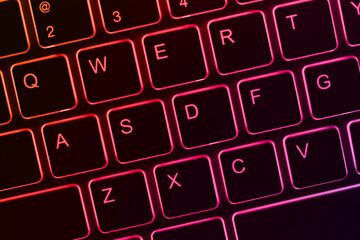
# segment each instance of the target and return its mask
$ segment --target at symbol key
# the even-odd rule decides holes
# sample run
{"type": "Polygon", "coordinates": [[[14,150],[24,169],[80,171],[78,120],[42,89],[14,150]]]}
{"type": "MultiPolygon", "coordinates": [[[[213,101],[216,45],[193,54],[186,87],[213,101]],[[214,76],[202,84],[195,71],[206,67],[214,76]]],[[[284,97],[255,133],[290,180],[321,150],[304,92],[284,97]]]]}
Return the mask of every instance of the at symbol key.
{"type": "Polygon", "coordinates": [[[155,176],[164,216],[170,218],[182,216],[213,209],[218,206],[218,198],[214,181],[210,160],[207,156],[199,156],[191,158],[179,160],[168,163],[157,165],[154,169],[155,176]]]}
{"type": "Polygon", "coordinates": [[[237,136],[237,126],[235,122],[233,110],[228,88],[224,85],[220,85],[178,94],[173,97],[173,105],[175,113],[182,144],[186,148],[193,148],[217,143],[233,139],[237,136]]]}
{"type": "Polygon", "coordinates": [[[96,216],[98,227],[101,232],[105,233],[142,225],[149,223],[153,221],[153,211],[144,172],[140,170],[135,170],[130,172],[126,172],[114,175],[103,177],[90,181],[89,188],[91,194],[93,206],[96,216]]]}
{"type": "Polygon", "coordinates": [[[290,172],[291,182],[296,189],[304,188],[340,180],[346,177],[347,173],[344,160],[342,145],[340,139],[338,130],[336,127],[330,126],[331,127],[326,127],[293,134],[287,136],[283,139],[283,143],[287,159],[287,164],[290,172]]]}
{"type": "Polygon", "coordinates": [[[357,58],[353,56],[349,56],[308,65],[303,70],[303,76],[306,88],[312,116],[316,119],[321,119],[344,114],[360,110],[360,100],[358,90],[360,87],[360,80],[359,63],[357,58]]]}
{"type": "Polygon", "coordinates": [[[302,0],[277,6],[273,11],[278,36],[283,57],[287,60],[293,60],[323,53],[335,50],[337,46],[337,41],[333,25],[333,22],[331,12],[328,1],[324,0],[302,0]]]}
{"type": "Polygon", "coordinates": [[[95,34],[92,17],[89,7],[89,0],[60,0],[62,1],[54,0],[30,0],[30,4],[36,29],[39,45],[45,48],[65,44],[90,38],[95,34]]]}
{"type": "Polygon", "coordinates": [[[157,89],[161,89],[171,87],[205,79],[208,75],[208,71],[204,56],[203,49],[198,27],[193,25],[178,28],[166,30],[149,34],[143,37],[143,45],[147,59],[148,69],[152,85],[157,89]]]}

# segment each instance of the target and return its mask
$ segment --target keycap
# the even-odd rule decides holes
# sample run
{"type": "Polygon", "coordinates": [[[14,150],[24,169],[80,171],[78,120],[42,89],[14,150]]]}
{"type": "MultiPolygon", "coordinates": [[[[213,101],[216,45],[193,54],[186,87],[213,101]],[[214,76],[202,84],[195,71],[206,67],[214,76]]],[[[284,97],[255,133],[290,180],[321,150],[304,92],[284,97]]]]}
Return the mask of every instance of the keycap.
{"type": "Polygon", "coordinates": [[[69,66],[67,58],[65,55],[53,55],[46,57],[18,63],[12,66],[11,70],[16,92],[18,102],[20,106],[20,111],[22,116],[27,119],[55,113],[62,111],[73,109],[77,104],[77,100],[73,88],[72,76],[69,70],[69,66]]]}
{"type": "Polygon", "coordinates": [[[333,51],[337,48],[337,39],[334,30],[332,17],[328,2],[325,0],[303,0],[275,6],[273,12],[282,55],[285,60],[292,60],[311,56],[333,51]]]}
{"type": "Polygon", "coordinates": [[[7,57],[27,52],[29,48],[29,46],[26,27],[23,20],[23,16],[21,8],[19,1],[2,1],[0,4],[0,30],[1,34],[0,43],[0,58],[7,57]]]}
{"type": "Polygon", "coordinates": [[[1,133],[0,138],[0,191],[33,184],[40,182],[42,179],[42,173],[34,138],[32,131],[28,129],[20,129],[9,132],[1,133]]]}
{"type": "Polygon", "coordinates": [[[348,123],[347,128],[349,138],[351,145],[351,149],[353,160],[355,164],[356,170],[359,174],[360,172],[360,154],[359,150],[360,150],[358,146],[360,146],[360,131],[359,120],[357,119],[348,123]]]}
{"type": "Polygon", "coordinates": [[[279,172],[279,167],[274,143],[271,141],[264,141],[250,144],[223,150],[219,153],[219,157],[223,178],[227,193],[228,200],[232,203],[236,203],[263,198],[281,193],[283,188],[281,178],[279,172]]]}
{"type": "Polygon", "coordinates": [[[89,229],[80,189],[77,185],[68,185],[22,195],[0,200],[0,225],[0,239],[50,239],[57,240],[85,238],[89,233],[89,229]]]}
{"type": "Polygon", "coordinates": [[[242,109],[247,130],[249,133],[254,134],[274,130],[299,124],[302,120],[302,115],[299,104],[298,96],[293,73],[289,71],[281,71],[243,80],[239,82],[238,87],[242,109]]]}
{"type": "Polygon", "coordinates": [[[265,0],[236,0],[238,4],[243,5],[249,4],[252,3],[261,2],[265,0]]]}
{"type": "Polygon", "coordinates": [[[63,0],[59,1],[55,0],[30,0],[30,4],[36,30],[38,41],[41,47],[46,48],[74,42],[91,38],[95,33],[95,28],[94,30],[92,15],[89,8],[89,0],[63,0]]]}
{"type": "Polygon", "coordinates": [[[145,52],[151,84],[156,89],[161,89],[203,80],[207,77],[208,71],[204,56],[203,49],[198,27],[194,25],[188,25],[177,28],[164,30],[159,32],[148,34],[143,37],[143,45],[145,52]]]}
{"type": "Polygon", "coordinates": [[[103,44],[82,49],[77,52],[77,59],[81,74],[83,86],[85,91],[85,97],[90,104],[94,104],[135,95],[142,91],[142,84],[141,77],[133,44],[133,42],[129,40],[123,40],[114,42],[103,44]]]}
{"type": "Polygon", "coordinates": [[[12,118],[12,114],[10,110],[9,102],[5,88],[5,84],[2,72],[0,72],[0,125],[2,125],[10,122],[12,118]]]}
{"type": "Polygon", "coordinates": [[[175,95],[172,100],[177,123],[182,145],[186,149],[204,146],[234,139],[237,135],[237,127],[234,116],[233,109],[227,86],[223,85],[220,85],[191,91],[175,95]]]}
{"type": "Polygon", "coordinates": [[[112,175],[95,179],[89,182],[89,188],[99,230],[104,233],[111,232],[119,230],[142,225],[147,224],[153,221],[154,216],[144,171],[138,170],[133,170],[133,171],[112,175]]]}
{"type": "Polygon", "coordinates": [[[115,240],[142,240],[144,239],[139,236],[129,236],[129,237],[114,239],[115,240]]]}
{"type": "Polygon", "coordinates": [[[68,119],[65,119],[49,123],[42,126],[42,133],[50,166],[50,170],[54,177],[64,177],[96,170],[103,168],[107,165],[107,157],[101,131],[99,125],[99,120],[97,116],[92,114],[79,116],[68,119]]]}
{"type": "Polygon", "coordinates": [[[228,240],[227,234],[225,228],[223,219],[217,217],[213,217],[215,218],[206,219],[174,226],[157,230],[152,233],[151,240],[169,240],[167,239],[178,240],[188,239],[190,240],[201,239],[224,240],[228,240]]]}
{"type": "Polygon", "coordinates": [[[193,214],[213,209],[218,206],[219,202],[209,157],[205,156],[196,156],[191,158],[178,160],[167,163],[157,165],[154,170],[158,192],[161,202],[162,210],[165,217],[170,218],[193,214]]]}
{"type": "Polygon", "coordinates": [[[303,76],[307,92],[309,105],[313,118],[318,119],[322,119],[353,112],[360,110],[360,101],[358,97],[358,92],[356,91],[360,86],[360,80],[359,63],[357,58],[353,56],[348,56],[308,65],[303,69],[303,76]]]}
{"type": "Polygon", "coordinates": [[[359,185],[354,185],[346,187],[295,199],[269,205],[237,213],[233,217],[233,221],[237,234],[238,239],[248,240],[253,239],[271,239],[284,240],[288,239],[297,240],[309,239],[346,240],[360,239],[360,233],[357,227],[360,222],[358,217],[360,213],[360,209],[358,204],[360,197],[359,185]]]}
{"type": "Polygon", "coordinates": [[[345,34],[347,43],[351,46],[355,46],[360,44],[360,34],[358,30],[358,28],[360,25],[360,21],[359,17],[360,13],[360,2],[349,0],[339,0],[339,5],[341,10],[341,14],[343,26],[345,30],[345,34]]]}
{"type": "Polygon", "coordinates": [[[204,14],[210,12],[216,11],[222,9],[226,6],[227,2],[227,0],[207,0],[205,4],[205,2],[188,0],[187,0],[169,0],[167,1],[171,16],[176,19],[178,18],[194,16],[195,15],[204,14]]]}
{"type": "Polygon", "coordinates": [[[347,176],[347,172],[344,161],[342,146],[337,128],[333,126],[330,126],[288,135],[283,139],[283,143],[286,155],[288,168],[289,168],[292,185],[298,189],[323,184],[340,180],[347,176]]]}
{"type": "Polygon", "coordinates": [[[159,156],[171,153],[173,146],[163,102],[159,100],[150,100],[148,101],[112,109],[107,113],[108,123],[111,130],[111,136],[114,148],[117,158],[120,163],[125,163],[147,159],[151,157],[159,156]]]}
{"type": "Polygon", "coordinates": [[[159,5],[158,0],[143,0],[139,2],[131,0],[120,1],[102,0],[98,0],[99,5],[101,10],[102,19],[105,30],[109,33],[113,33],[132,29],[151,25],[159,22],[161,18],[161,14],[159,11],[159,5]]]}
{"type": "Polygon", "coordinates": [[[262,67],[266,66],[272,63],[273,59],[272,52],[270,44],[265,20],[264,13],[260,11],[253,11],[211,20],[208,24],[208,31],[211,42],[212,49],[215,60],[217,71],[223,75],[235,73],[262,67]]]}

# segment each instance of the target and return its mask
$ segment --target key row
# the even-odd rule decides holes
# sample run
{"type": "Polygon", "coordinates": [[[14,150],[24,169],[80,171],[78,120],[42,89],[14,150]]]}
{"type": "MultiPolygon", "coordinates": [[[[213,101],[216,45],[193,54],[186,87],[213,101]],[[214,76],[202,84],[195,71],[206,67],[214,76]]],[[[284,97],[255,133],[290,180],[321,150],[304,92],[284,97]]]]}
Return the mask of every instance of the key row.
{"type": "MultiPolygon", "coordinates": [[[[237,239],[259,239],[271,237],[282,240],[289,239],[306,239],[315,235],[331,239],[352,239],[360,236],[355,226],[359,222],[357,217],[359,213],[357,203],[359,199],[359,185],[353,185],[334,190],[310,195],[241,211],[233,214],[232,220],[233,226],[237,239]],[[302,230],[295,237],[293,231],[297,231],[300,223],[302,230]],[[348,204],[340,204],[345,200],[348,204]]],[[[6,240],[9,236],[15,239],[31,238],[36,239],[83,239],[90,235],[90,231],[82,196],[79,187],[75,185],[70,185],[0,200],[2,229],[0,236],[6,240]],[[24,231],[17,231],[20,227],[24,231]]],[[[205,239],[228,240],[228,235],[223,218],[213,217],[155,230],[151,235],[151,240],[180,239],[196,239],[200,237],[205,239]]],[[[133,213],[143,212],[148,203],[131,213],[123,207],[128,203],[124,198],[134,199],[136,203],[144,204],[130,189],[126,189],[126,180],[134,181],[135,187],[140,187],[145,191],[146,186],[143,181],[137,182],[142,179],[141,172],[134,172],[127,175],[122,175],[123,179],[119,179],[117,186],[131,195],[115,195],[110,196],[109,189],[105,189],[104,194],[106,201],[99,201],[99,205],[103,204],[116,205],[118,214],[107,214],[114,219],[119,220],[118,226],[123,222],[124,217],[133,220],[142,217],[143,224],[148,224],[150,215],[144,216],[140,213],[135,218],[133,213]]],[[[139,235],[122,238],[117,240],[143,240],[139,235]]],[[[94,186],[90,191],[100,193],[99,189],[94,186]]],[[[101,219],[103,225],[105,220],[101,219]]]]}
{"type": "MultiPolygon", "coordinates": [[[[264,13],[257,10],[211,20],[208,24],[208,30],[219,74],[227,74],[265,66],[271,63],[273,58],[264,13]]],[[[302,0],[275,6],[273,10],[276,31],[284,59],[291,60],[319,54],[335,50],[338,44],[333,22],[331,8],[327,0],[312,1],[302,0]]],[[[79,0],[75,2],[68,0],[59,3],[52,0],[45,1],[37,0],[30,0],[40,46],[50,47],[90,38],[95,34],[94,25],[87,1],[79,0]],[[69,9],[68,4],[74,7],[69,9]]],[[[99,0],[99,4],[106,29],[111,33],[159,23],[161,17],[156,0],[147,0],[143,2],[141,8],[131,1],[126,1],[121,3],[99,0]]],[[[1,38],[0,43],[2,51],[0,55],[3,57],[26,52],[29,47],[25,26],[22,22],[22,15],[18,2],[7,1],[0,4],[0,12],[14,12],[11,19],[3,18],[5,25],[0,25],[2,32],[9,32],[10,38],[1,38]]],[[[188,16],[192,13],[198,13],[224,8],[227,0],[215,0],[209,1],[205,4],[183,0],[169,0],[170,12],[177,16],[188,16]]],[[[360,44],[360,38],[357,30],[358,22],[359,6],[348,0],[338,0],[342,10],[342,19],[348,42],[352,46],[360,44]]],[[[182,45],[185,49],[189,46],[178,39],[187,39],[183,36],[179,38],[175,38],[177,47],[182,45]]],[[[169,39],[160,37],[159,46],[165,45],[169,39]]],[[[157,60],[166,58],[161,57],[157,60]]]]}

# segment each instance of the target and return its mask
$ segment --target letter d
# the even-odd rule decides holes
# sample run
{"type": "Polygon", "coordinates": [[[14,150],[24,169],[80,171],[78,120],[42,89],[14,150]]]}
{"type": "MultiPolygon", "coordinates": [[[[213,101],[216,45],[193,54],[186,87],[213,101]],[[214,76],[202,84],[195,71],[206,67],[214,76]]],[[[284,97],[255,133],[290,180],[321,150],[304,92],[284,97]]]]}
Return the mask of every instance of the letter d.
{"type": "Polygon", "coordinates": [[[189,105],[185,105],[185,109],[186,115],[188,120],[195,119],[198,115],[198,109],[196,105],[194,104],[187,104],[189,105]],[[194,111],[193,114],[190,114],[189,109],[191,109],[191,107],[194,111]]]}

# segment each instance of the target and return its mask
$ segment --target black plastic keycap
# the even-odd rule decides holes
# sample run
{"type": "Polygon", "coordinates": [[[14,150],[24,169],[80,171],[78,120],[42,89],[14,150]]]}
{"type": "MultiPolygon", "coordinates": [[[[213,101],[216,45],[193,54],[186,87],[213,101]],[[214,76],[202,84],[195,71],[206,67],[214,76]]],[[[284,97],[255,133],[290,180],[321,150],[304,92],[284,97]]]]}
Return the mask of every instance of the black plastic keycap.
{"type": "Polygon", "coordinates": [[[12,73],[15,84],[17,96],[19,102],[21,113],[24,118],[31,118],[70,109],[75,107],[76,103],[74,95],[71,74],[70,74],[66,57],[61,55],[52,56],[16,64],[12,68],[12,73]]]}
{"type": "Polygon", "coordinates": [[[93,202],[93,206],[96,214],[99,229],[103,232],[109,232],[121,229],[143,225],[149,223],[153,220],[153,212],[144,173],[139,170],[129,172],[125,172],[120,174],[103,177],[90,181],[89,186],[93,202]]]}
{"type": "Polygon", "coordinates": [[[134,48],[132,41],[127,40],[101,45],[93,46],[88,48],[82,49],[78,51],[77,56],[87,100],[91,103],[97,103],[114,99],[131,96],[139,93],[142,89],[141,77],[139,72],[134,48]]]}
{"type": "Polygon", "coordinates": [[[17,196],[13,198],[0,200],[0,238],[5,240],[38,239],[50,239],[54,240],[75,239],[81,239],[87,236],[89,232],[88,225],[85,215],[82,199],[80,193],[79,187],[74,185],[70,185],[53,189],[44,190],[25,195],[17,196]]]}
{"type": "Polygon", "coordinates": [[[164,31],[152,33],[144,37],[143,42],[146,53],[150,77],[154,87],[158,89],[165,88],[188,83],[205,79],[208,73],[203,53],[203,50],[198,28],[193,26],[186,26],[176,29],[169,29],[164,31]]]}
{"type": "Polygon", "coordinates": [[[246,13],[215,19],[209,22],[208,27],[217,68],[220,74],[229,74],[261,67],[270,64],[273,58],[269,42],[266,24],[263,12],[255,11],[250,13],[246,13]]]}
{"type": "Polygon", "coordinates": [[[360,129],[360,122],[358,118],[357,120],[351,121],[348,125],[348,132],[350,139],[352,152],[353,158],[354,163],[355,161],[355,166],[358,173],[360,173],[360,129]]]}
{"type": "Polygon", "coordinates": [[[24,52],[29,48],[24,22],[23,23],[20,7],[18,1],[2,1],[0,4],[0,30],[1,34],[0,41],[0,58],[24,52]]]}
{"type": "Polygon", "coordinates": [[[154,231],[152,235],[152,240],[182,240],[186,239],[191,240],[203,239],[220,240],[227,240],[227,236],[222,218],[215,218],[207,219],[175,226],[154,231]]]}
{"type": "Polygon", "coordinates": [[[45,1],[41,0],[30,0],[33,15],[39,43],[43,47],[50,47],[61,44],[69,43],[92,37],[94,33],[92,18],[88,4],[89,0],[63,0],[59,1],[55,0],[49,0],[45,1]]]}
{"type": "Polygon", "coordinates": [[[113,1],[111,0],[98,0],[103,18],[104,26],[107,31],[111,33],[124,30],[129,29],[145,26],[156,23],[160,20],[160,15],[158,7],[158,0],[143,0],[140,2],[132,0],[113,1]]]}
{"type": "Polygon", "coordinates": [[[282,190],[282,184],[280,178],[277,157],[275,153],[274,143],[269,141],[265,141],[247,145],[224,150],[220,153],[219,157],[222,168],[223,178],[224,178],[227,191],[227,195],[230,202],[236,203],[261,198],[280,193],[282,190]]]}
{"type": "Polygon", "coordinates": [[[283,141],[291,177],[292,184],[296,188],[303,188],[336,181],[346,178],[347,172],[344,161],[342,146],[337,127],[325,127],[323,128],[297,133],[286,136],[283,141]]]}
{"type": "Polygon", "coordinates": [[[45,124],[42,129],[44,139],[52,173],[54,176],[59,177],[73,175],[98,169],[104,167],[107,162],[106,156],[104,151],[102,137],[99,128],[98,118],[94,115],[87,115],[45,124]]]}
{"type": "Polygon", "coordinates": [[[274,16],[276,24],[283,57],[288,60],[291,60],[331,51],[337,47],[337,41],[334,30],[332,18],[328,2],[327,0],[318,0],[314,1],[300,1],[277,6],[274,11],[274,16]]]}
{"type": "Polygon", "coordinates": [[[360,24],[360,2],[355,1],[351,0],[339,0],[339,3],[341,8],[342,18],[344,26],[346,32],[346,36],[347,42],[351,45],[359,45],[360,43],[360,32],[358,31],[360,24]]]}
{"type": "Polygon", "coordinates": [[[154,168],[157,184],[162,206],[163,214],[168,218],[191,214],[208,210],[215,208],[218,204],[218,199],[213,180],[213,176],[210,163],[209,158],[205,156],[189,158],[158,165],[154,168]]]}
{"type": "Polygon", "coordinates": [[[171,13],[174,18],[186,17],[194,15],[201,14],[218,10],[226,6],[226,0],[208,0],[204,1],[182,0],[168,0],[168,5],[171,13]]]}
{"type": "Polygon", "coordinates": [[[321,119],[360,110],[360,100],[357,89],[360,89],[360,78],[359,63],[357,57],[350,56],[309,65],[304,68],[304,79],[309,100],[311,112],[315,119],[321,119]]]}
{"type": "Polygon", "coordinates": [[[159,100],[152,100],[150,101],[128,106],[112,109],[108,113],[108,120],[114,147],[118,161],[123,163],[140,160],[169,153],[172,149],[172,143],[166,118],[163,103],[159,100]]]}
{"type": "Polygon", "coordinates": [[[34,141],[33,135],[31,131],[27,129],[13,131],[0,134],[0,190],[33,184],[40,181],[42,179],[42,175],[40,168],[37,151],[34,141]]]}
{"type": "Polygon", "coordinates": [[[7,98],[3,76],[1,72],[0,73],[0,125],[7,123],[11,120],[12,117],[10,111],[7,98]]]}

